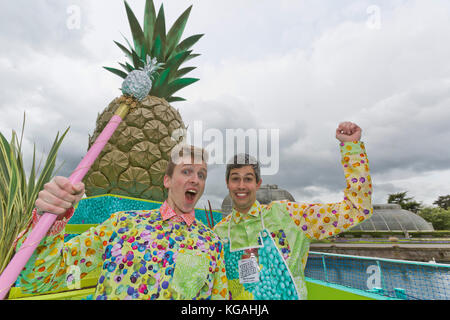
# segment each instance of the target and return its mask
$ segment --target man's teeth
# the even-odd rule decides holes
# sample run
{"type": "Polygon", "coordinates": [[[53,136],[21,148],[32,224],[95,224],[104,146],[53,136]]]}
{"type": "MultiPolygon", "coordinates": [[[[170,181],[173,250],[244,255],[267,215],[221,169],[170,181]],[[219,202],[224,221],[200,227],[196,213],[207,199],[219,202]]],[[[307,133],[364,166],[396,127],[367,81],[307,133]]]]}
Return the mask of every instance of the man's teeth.
{"type": "Polygon", "coordinates": [[[197,192],[197,191],[192,189],[188,189],[187,192],[193,193],[196,194],[197,192]]]}
{"type": "Polygon", "coordinates": [[[245,193],[237,193],[237,196],[242,197],[248,195],[245,193]]]}

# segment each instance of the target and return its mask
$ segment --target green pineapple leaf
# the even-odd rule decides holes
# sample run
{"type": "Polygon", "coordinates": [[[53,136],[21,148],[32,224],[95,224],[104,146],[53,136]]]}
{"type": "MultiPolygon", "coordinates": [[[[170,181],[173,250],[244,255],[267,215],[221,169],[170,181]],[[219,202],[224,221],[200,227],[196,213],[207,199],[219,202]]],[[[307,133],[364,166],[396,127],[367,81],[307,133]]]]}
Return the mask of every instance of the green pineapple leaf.
{"type": "Polygon", "coordinates": [[[154,83],[150,92],[150,95],[159,96],[163,96],[163,89],[166,85],[167,87],[168,77],[170,72],[170,68],[166,68],[160,75],[156,77],[154,83]]]}
{"type": "Polygon", "coordinates": [[[204,36],[204,34],[197,34],[199,35],[194,35],[189,37],[185,39],[177,45],[177,46],[172,54],[187,50],[191,48],[200,38],[204,36]]]}
{"type": "Polygon", "coordinates": [[[145,63],[145,58],[144,60],[141,58],[139,56],[134,49],[133,51],[132,49],[132,56],[133,60],[132,60],[134,67],[134,69],[140,69],[144,67],[145,63]]]}
{"type": "Polygon", "coordinates": [[[188,67],[180,69],[176,72],[175,78],[180,78],[182,77],[191,71],[192,71],[197,68],[195,67],[188,67]]]}
{"type": "MultiPolygon", "coordinates": [[[[168,32],[166,33],[165,17],[163,3],[156,14],[153,0],[146,0],[143,25],[141,26],[126,0],[124,3],[133,40],[129,41],[126,37],[122,35],[126,43],[114,42],[125,55],[130,63],[118,62],[123,71],[115,68],[103,67],[107,70],[123,78],[129,73],[137,69],[143,69],[146,64],[147,58],[155,59],[163,65],[159,73],[155,73],[152,80],[153,84],[150,94],[159,97],[169,99],[173,93],[185,86],[199,80],[190,78],[180,79],[196,67],[187,67],[180,69],[182,64],[200,55],[198,54],[193,54],[190,48],[205,34],[197,34],[186,38],[180,42],[193,6],[188,7],[176,20],[168,32]]],[[[173,101],[182,101],[180,97],[175,97],[173,101]]]]}
{"type": "Polygon", "coordinates": [[[133,51],[134,49],[134,48],[126,37],[121,33],[121,34],[123,38],[126,42],[129,48],[129,51],[133,51]]]}
{"type": "Polygon", "coordinates": [[[161,38],[158,34],[154,42],[151,54],[152,57],[156,57],[158,61],[163,61],[163,56],[162,58],[163,52],[163,46],[161,38]]]}
{"type": "Polygon", "coordinates": [[[124,64],[119,62],[119,65],[128,73],[134,70],[134,68],[129,64],[128,63],[124,64]]]}
{"type": "Polygon", "coordinates": [[[125,55],[131,60],[129,61],[133,61],[133,59],[131,51],[127,49],[127,48],[120,43],[116,41],[113,42],[125,53],[125,55]]]}
{"type": "Polygon", "coordinates": [[[164,97],[166,98],[170,97],[177,91],[189,85],[198,81],[200,79],[194,78],[178,78],[180,79],[176,79],[168,84],[164,97]]]}
{"type": "Polygon", "coordinates": [[[126,62],[127,69],[131,71],[130,72],[134,70],[135,70],[133,66],[126,62]]]}
{"type": "Polygon", "coordinates": [[[174,96],[167,98],[167,102],[171,103],[170,102],[182,101],[186,101],[186,99],[179,97],[172,97],[174,96]]]}
{"type": "Polygon", "coordinates": [[[200,56],[200,54],[190,54],[185,60],[185,62],[190,60],[196,57],[200,56]]]}
{"type": "Polygon", "coordinates": [[[124,72],[120,70],[114,68],[106,67],[102,67],[105,69],[119,76],[124,79],[127,77],[127,73],[124,72]]]}
{"type": "Polygon", "coordinates": [[[167,61],[165,65],[166,67],[171,69],[171,71],[169,75],[169,81],[174,79],[176,76],[177,71],[181,65],[191,53],[193,51],[184,51],[175,55],[174,57],[167,61]]]}
{"type": "Polygon", "coordinates": [[[166,50],[165,55],[166,57],[170,57],[173,51],[179,42],[183,33],[192,8],[192,4],[188,9],[185,10],[179,18],[178,18],[169,31],[167,35],[166,42],[166,50]]]}
{"type": "Polygon", "coordinates": [[[136,17],[126,1],[125,2],[125,6],[128,19],[133,38],[135,51],[139,54],[139,56],[145,55],[145,42],[144,33],[136,17]]]}
{"type": "Polygon", "coordinates": [[[164,56],[166,41],[166,35],[165,20],[163,4],[161,4],[155,23],[154,30],[154,34],[153,36],[155,41],[154,46],[159,36],[159,44],[160,48],[158,49],[159,53],[158,55],[152,55],[152,57],[156,57],[160,62],[165,61],[164,56]]]}
{"type": "Polygon", "coordinates": [[[153,43],[153,37],[154,27],[156,19],[156,16],[154,4],[152,0],[147,0],[146,3],[145,7],[144,22],[143,26],[144,30],[144,37],[147,50],[147,52],[151,52],[153,43]]]}

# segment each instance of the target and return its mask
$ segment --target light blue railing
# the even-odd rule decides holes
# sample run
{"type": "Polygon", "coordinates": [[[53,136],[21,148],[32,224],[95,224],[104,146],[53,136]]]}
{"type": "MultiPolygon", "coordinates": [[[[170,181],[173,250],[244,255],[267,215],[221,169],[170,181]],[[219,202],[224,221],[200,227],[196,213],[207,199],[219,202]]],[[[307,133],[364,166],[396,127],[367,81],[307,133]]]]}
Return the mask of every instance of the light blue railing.
{"type": "Polygon", "coordinates": [[[336,284],[351,288],[379,294],[388,297],[409,300],[450,300],[450,265],[448,264],[417,262],[401,260],[346,255],[326,253],[311,251],[309,255],[305,271],[305,276],[313,279],[320,280],[332,284],[336,284]]]}

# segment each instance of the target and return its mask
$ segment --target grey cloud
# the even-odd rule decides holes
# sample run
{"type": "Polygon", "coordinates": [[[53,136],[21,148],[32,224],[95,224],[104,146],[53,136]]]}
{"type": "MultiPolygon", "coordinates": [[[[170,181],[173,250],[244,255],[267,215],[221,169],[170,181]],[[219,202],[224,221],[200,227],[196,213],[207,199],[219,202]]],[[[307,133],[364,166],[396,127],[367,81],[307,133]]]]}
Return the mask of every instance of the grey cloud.
{"type": "Polygon", "coordinates": [[[83,34],[83,30],[87,25],[87,23],[81,24],[79,29],[76,25],[70,23],[75,11],[71,11],[71,6],[83,10],[85,4],[85,0],[41,1],[15,0],[17,1],[3,1],[1,5],[0,16],[0,41],[6,45],[3,46],[2,55],[13,57],[15,61],[26,63],[29,51],[37,50],[44,54],[53,54],[61,52],[75,58],[88,55],[88,51],[83,48],[81,41],[83,34]]]}
{"type": "Polygon", "coordinates": [[[440,82],[435,80],[435,83],[414,88],[394,97],[385,100],[362,112],[360,116],[370,120],[367,129],[370,141],[372,168],[375,173],[392,170],[398,168],[411,170],[418,173],[431,170],[448,169],[450,165],[450,151],[443,146],[450,145],[450,129],[448,125],[450,114],[448,107],[450,100],[450,87],[448,81],[440,82]]]}

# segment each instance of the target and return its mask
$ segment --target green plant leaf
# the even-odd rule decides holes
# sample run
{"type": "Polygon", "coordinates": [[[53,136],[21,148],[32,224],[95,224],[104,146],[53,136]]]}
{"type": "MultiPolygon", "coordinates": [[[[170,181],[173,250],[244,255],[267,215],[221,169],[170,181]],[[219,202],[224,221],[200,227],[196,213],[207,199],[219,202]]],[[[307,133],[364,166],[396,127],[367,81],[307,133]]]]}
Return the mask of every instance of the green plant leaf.
{"type": "Polygon", "coordinates": [[[69,130],[69,128],[68,127],[63,134],[60,139],[59,136],[59,132],[57,135],[53,143],[48,155],[47,160],[45,163],[44,168],[43,168],[41,177],[43,176],[42,180],[47,180],[46,177],[50,178],[53,172],[53,170],[55,166],[55,162],[57,154],[57,150],[58,150],[64,138],[69,130]]]}
{"type": "Polygon", "coordinates": [[[141,69],[143,68],[145,64],[145,60],[144,60],[138,55],[136,51],[132,50],[133,64],[135,69],[141,69]]]}
{"type": "Polygon", "coordinates": [[[128,63],[125,63],[127,70],[129,70],[130,73],[132,71],[135,70],[133,66],[128,63]]]}
{"type": "Polygon", "coordinates": [[[186,59],[191,53],[191,51],[184,51],[177,54],[169,60],[168,59],[167,63],[163,66],[171,69],[171,71],[169,75],[169,81],[174,79],[176,75],[176,73],[180,66],[186,59]]]}
{"type": "Polygon", "coordinates": [[[154,27],[156,19],[156,16],[154,4],[152,0],[147,0],[145,6],[144,23],[143,25],[145,42],[147,50],[147,52],[151,52],[153,43],[153,37],[154,27]]]}
{"type": "Polygon", "coordinates": [[[176,79],[168,84],[165,94],[166,99],[170,97],[177,91],[185,87],[198,81],[200,79],[194,78],[179,78],[181,79],[176,79]]]}
{"type": "Polygon", "coordinates": [[[158,61],[163,61],[163,46],[161,38],[158,34],[154,42],[151,54],[152,57],[156,57],[158,61]]]}
{"type": "Polygon", "coordinates": [[[133,61],[133,59],[131,51],[129,50],[124,46],[120,43],[116,41],[113,42],[124,52],[128,59],[130,59],[130,61],[133,61]]]}
{"type": "Polygon", "coordinates": [[[2,153],[2,157],[0,159],[0,171],[5,180],[9,181],[10,177],[9,160],[10,151],[10,147],[9,143],[4,136],[0,132],[0,145],[2,153]]]}
{"type": "Polygon", "coordinates": [[[127,51],[131,53],[131,56],[129,57],[127,56],[131,63],[133,64],[135,70],[141,67],[141,65],[143,66],[141,62],[141,59],[130,43],[126,37],[122,34],[122,36],[126,42],[129,48],[129,51],[127,48],[127,51]]]}
{"type": "Polygon", "coordinates": [[[158,96],[159,97],[164,96],[164,89],[167,85],[168,81],[168,77],[170,72],[170,68],[166,68],[158,77],[155,77],[155,80],[152,88],[150,92],[150,95],[158,96]]]}
{"type": "Polygon", "coordinates": [[[166,43],[166,49],[165,56],[169,58],[171,54],[179,42],[183,33],[188,19],[192,8],[192,4],[190,7],[185,10],[182,14],[175,22],[167,34],[166,43]]]}
{"type": "Polygon", "coordinates": [[[105,69],[119,76],[124,79],[127,77],[127,73],[126,73],[123,71],[113,68],[107,67],[102,67],[105,69]]]}
{"type": "Polygon", "coordinates": [[[159,36],[160,40],[160,48],[159,50],[160,54],[158,55],[152,55],[152,57],[156,57],[159,61],[164,61],[165,46],[166,42],[166,37],[165,20],[163,4],[161,4],[155,23],[155,26],[154,33],[153,37],[155,41],[153,45],[155,45],[156,41],[156,40],[159,36]]]}
{"type": "MultiPolygon", "coordinates": [[[[20,152],[15,152],[15,167],[18,172],[25,172],[24,166],[23,164],[22,153],[20,152]]],[[[21,187],[26,185],[26,176],[17,174],[18,183],[21,187]]],[[[21,149],[21,141],[18,141],[17,135],[13,137],[15,138],[14,145],[17,151],[21,149]]]]}
{"type": "Polygon", "coordinates": [[[134,70],[134,68],[130,65],[128,63],[124,64],[119,62],[119,65],[124,69],[126,73],[128,73],[134,70]]]}
{"type": "Polygon", "coordinates": [[[181,83],[175,82],[169,87],[170,83],[184,76],[191,71],[195,69],[195,67],[184,68],[179,70],[183,63],[200,55],[194,54],[189,49],[205,34],[197,34],[186,38],[180,42],[193,6],[189,6],[176,20],[167,33],[166,32],[164,5],[162,3],[156,15],[154,0],[146,0],[145,4],[144,19],[142,28],[127,1],[124,2],[129,25],[133,39],[132,43],[124,36],[125,41],[121,43],[114,41],[119,48],[126,56],[130,60],[130,64],[122,62],[118,63],[122,68],[117,68],[104,67],[109,71],[123,78],[133,69],[142,69],[146,63],[147,57],[156,58],[158,62],[165,64],[159,74],[154,75],[152,91],[149,93],[157,96],[166,98],[172,95],[167,92],[173,92],[179,90],[181,83]],[[163,72],[170,68],[170,72],[163,72]]]}
{"type": "Polygon", "coordinates": [[[200,38],[204,36],[204,34],[199,34],[188,37],[181,42],[180,42],[175,49],[173,54],[181,51],[185,51],[191,48],[200,38]]]}
{"type": "Polygon", "coordinates": [[[185,63],[186,62],[196,57],[200,56],[200,54],[191,54],[185,59],[185,63]]]}
{"type": "Polygon", "coordinates": [[[186,101],[186,99],[179,97],[169,97],[167,100],[167,102],[170,102],[168,103],[173,102],[182,101],[186,101]]]}
{"type": "MultiPolygon", "coordinates": [[[[18,179],[19,178],[17,172],[18,170],[17,165],[13,160],[11,163],[11,177],[9,183],[9,189],[8,187],[9,192],[7,202],[7,209],[6,207],[7,212],[10,212],[14,203],[14,200],[16,196],[19,182],[18,179]]],[[[14,154],[11,154],[12,159],[14,156],[14,154]]]]}
{"type": "Polygon", "coordinates": [[[186,68],[179,69],[176,73],[175,78],[180,78],[187,74],[188,73],[194,70],[195,69],[197,68],[195,67],[184,67],[186,68]]]}
{"type": "Polygon", "coordinates": [[[39,172],[39,176],[36,180],[35,146],[33,152],[33,158],[28,183],[27,182],[25,169],[23,164],[22,143],[25,117],[20,140],[14,130],[9,143],[0,132],[0,226],[1,230],[0,235],[0,274],[7,265],[14,252],[14,247],[12,245],[18,234],[28,226],[31,219],[31,214],[36,199],[39,192],[47,182],[51,179],[54,169],[57,151],[60,146],[62,141],[69,129],[69,127],[60,138],[58,133],[50,151],[48,154],[43,170],[39,172]]]}
{"type": "Polygon", "coordinates": [[[35,188],[36,173],[35,169],[36,151],[35,153],[36,149],[35,144],[33,144],[33,155],[31,168],[29,177],[28,182],[28,188],[27,193],[28,195],[32,194],[35,188]]]}
{"type": "Polygon", "coordinates": [[[126,1],[124,1],[125,6],[128,19],[133,39],[135,52],[136,51],[139,55],[140,56],[145,55],[145,46],[144,33],[136,17],[126,1]]]}
{"type": "Polygon", "coordinates": [[[135,48],[131,44],[127,38],[121,33],[121,34],[123,38],[126,42],[128,46],[130,52],[132,52],[135,48]]]}
{"type": "MultiPolygon", "coordinates": [[[[30,213],[33,208],[33,204],[38,195],[38,192],[43,189],[45,183],[51,180],[54,174],[55,169],[56,155],[57,150],[62,142],[63,137],[62,135],[61,139],[54,142],[52,149],[48,155],[47,159],[38,179],[34,189],[30,197],[30,201],[27,209],[30,213]]],[[[58,135],[57,138],[58,139],[58,135]]]]}

